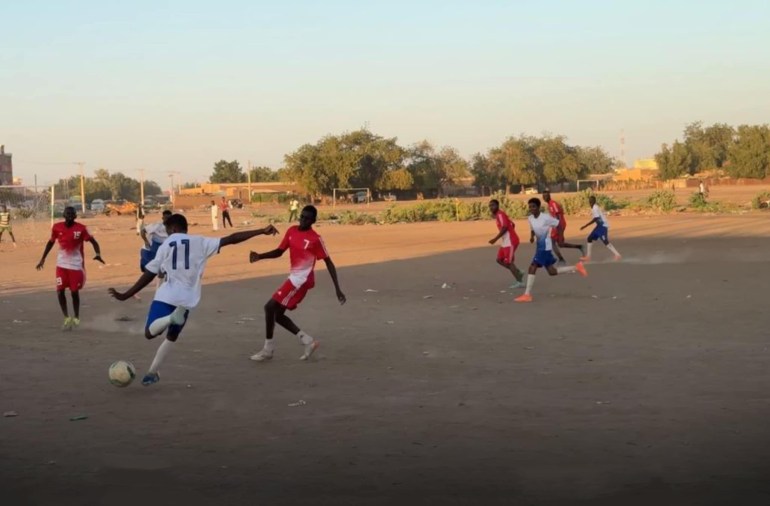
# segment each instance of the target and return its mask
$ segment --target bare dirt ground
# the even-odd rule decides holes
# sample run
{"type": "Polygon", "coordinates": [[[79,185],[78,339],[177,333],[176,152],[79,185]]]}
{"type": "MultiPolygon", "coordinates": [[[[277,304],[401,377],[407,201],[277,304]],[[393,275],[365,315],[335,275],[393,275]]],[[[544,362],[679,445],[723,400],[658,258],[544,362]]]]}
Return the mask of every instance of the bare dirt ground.
{"type": "MultiPolygon", "coordinates": [[[[301,326],[324,343],[313,363],[298,362],[301,350],[295,339],[279,329],[277,358],[265,365],[247,360],[263,343],[262,305],[286,275],[287,259],[249,266],[247,250],[274,248],[277,238],[260,238],[226,249],[209,263],[202,301],[162,370],[162,381],[154,387],[115,388],[106,381],[107,366],[116,359],[131,360],[143,374],[159,343],[146,341],[141,333],[152,290],[142,300],[119,304],[106,297],[107,285],[127,286],[138,277],[137,240],[130,219],[85,220],[102,245],[107,268],[89,261],[89,287],[84,291],[83,328],[63,334],[53,289],[53,255],[42,274],[34,270],[47,234],[47,224],[19,227],[20,248],[0,245],[0,411],[19,415],[0,419],[0,491],[5,505],[126,504],[400,504],[770,505],[768,344],[765,331],[768,221],[764,213],[723,216],[614,217],[612,239],[626,257],[620,264],[602,261],[610,256],[599,246],[587,278],[538,276],[533,305],[514,305],[508,274],[494,264],[495,249],[485,244],[495,233],[491,222],[320,228],[338,266],[349,304],[339,307],[326,273],[294,316],[301,326]]],[[[523,244],[517,255],[522,268],[532,255],[532,246],[523,244]]],[[[567,239],[578,239],[579,219],[571,219],[567,239]]]]}

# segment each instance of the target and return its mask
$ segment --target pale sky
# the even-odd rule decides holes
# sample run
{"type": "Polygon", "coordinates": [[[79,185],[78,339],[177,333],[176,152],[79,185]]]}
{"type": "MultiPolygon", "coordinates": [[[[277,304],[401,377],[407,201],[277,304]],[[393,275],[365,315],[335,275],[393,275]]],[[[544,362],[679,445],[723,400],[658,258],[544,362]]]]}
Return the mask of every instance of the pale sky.
{"type": "Polygon", "coordinates": [[[456,146],[465,157],[499,144],[509,135],[550,133],[566,135],[573,144],[600,145],[618,157],[620,129],[625,129],[627,162],[653,155],[663,142],[671,142],[688,122],[767,123],[770,119],[770,2],[765,0],[701,1],[667,0],[533,0],[243,1],[4,1],[0,42],[0,141],[14,156],[15,174],[31,185],[34,173],[42,184],[76,171],[72,162],[85,161],[87,174],[101,167],[135,176],[144,167],[149,178],[168,185],[167,170],[180,171],[184,181],[204,181],[219,158],[280,168],[284,155],[329,133],[337,134],[367,125],[376,134],[397,137],[404,146],[426,138],[436,144],[456,146]]]}

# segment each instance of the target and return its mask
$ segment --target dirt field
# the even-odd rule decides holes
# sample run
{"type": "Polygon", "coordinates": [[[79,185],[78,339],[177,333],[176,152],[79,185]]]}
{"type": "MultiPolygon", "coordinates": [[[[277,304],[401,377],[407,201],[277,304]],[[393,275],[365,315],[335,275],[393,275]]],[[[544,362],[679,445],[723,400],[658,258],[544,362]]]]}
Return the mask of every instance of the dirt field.
{"type": "MultiPolygon", "coordinates": [[[[47,224],[19,227],[20,248],[0,245],[0,411],[19,415],[0,419],[0,490],[3,505],[271,504],[386,505],[395,504],[770,505],[770,435],[766,420],[770,413],[766,314],[768,218],[764,213],[724,216],[614,217],[612,240],[625,256],[623,263],[603,262],[609,253],[597,246],[589,278],[538,276],[533,305],[514,305],[508,274],[494,264],[495,249],[485,244],[495,234],[492,222],[320,228],[338,266],[348,305],[339,307],[326,272],[295,316],[300,326],[323,340],[316,361],[299,363],[300,346],[282,330],[277,331],[278,351],[271,364],[255,364],[247,358],[263,344],[262,306],[285,276],[287,258],[249,266],[246,252],[273,248],[278,239],[260,238],[226,249],[209,263],[203,299],[165,365],[159,385],[118,389],[107,383],[107,366],[116,359],[131,360],[143,374],[159,343],[145,341],[141,331],[152,291],[143,292],[143,301],[114,302],[105,295],[108,285],[126,287],[138,277],[137,239],[128,219],[86,221],[100,242],[108,265],[102,269],[89,260],[81,330],[63,334],[53,288],[54,251],[42,273],[33,270],[47,236],[47,224]]],[[[517,254],[522,268],[532,256],[532,246],[525,243],[517,254]]],[[[571,219],[567,239],[580,237],[578,218],[571,219]]],[[[190,232],[208,233],[203,225],[190,232]]]]}

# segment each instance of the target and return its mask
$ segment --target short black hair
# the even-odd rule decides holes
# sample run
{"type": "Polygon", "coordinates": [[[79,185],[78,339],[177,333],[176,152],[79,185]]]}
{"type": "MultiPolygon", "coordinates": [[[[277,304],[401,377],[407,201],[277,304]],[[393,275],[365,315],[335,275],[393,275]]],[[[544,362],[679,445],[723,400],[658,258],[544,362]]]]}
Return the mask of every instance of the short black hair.
{"type": "Polygon", "coordinates": [[[188,224],[186,219],[184,215],[178,214],[172,214],[166,222],[166,227],[173,227],[178,229],[186,233],[188,229],[188,224]]]}
{"type": "Polygon", "coordinates": [[[71,206],[68,206],[64,208],[64,212],[71,210],[72,212],[76,212],[76,211],[75,207],[71,206]]]}
{"type": "Polygon", "coordinates": [[[499,207],[499,201],[496,199],[491,199],[489,203],[494,203],[498,205],[499,207]]]}
{"type": "Polygon", "coordinates": [[[171,216],[173,213],[169,210],[165,210],[162,212],[162,216],[171,216]]]}
{"type": "Polygon", "coordinates": [[[313,218],[316,219],[317,217],[318,212],[316,207],[312,205],[306,205],[302,210],[302,212],[306,212],[311,213],[313,218]]]}
{"type": "Polygon", "coordinates": [[[536,198],[532,198],[528,200],[528,205],[530,204],[534,204],[539,208],[541,207],[541,203],[540,199],[536,198]]]}

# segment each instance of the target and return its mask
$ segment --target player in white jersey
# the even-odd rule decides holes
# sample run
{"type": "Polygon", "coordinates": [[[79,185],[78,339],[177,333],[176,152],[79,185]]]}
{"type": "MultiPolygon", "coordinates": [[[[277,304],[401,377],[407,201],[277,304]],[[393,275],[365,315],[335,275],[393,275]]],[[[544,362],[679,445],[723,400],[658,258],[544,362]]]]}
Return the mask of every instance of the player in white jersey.
{"type": "Polygon", "coordinates": [[[201,297],[201,282],[208,259],[219,252],[222,247],[240,243],[258,235],[274,235],[279,232],[271,225],[262,229],[235,233],[220,239],[187,234],[188,228],[186,217],[175,213],[166,220],[166,228],[170,237],[160,246],[155,257],[145,267],[145,271],[135,284],[127,291],[122,293],[113,288],[109,289],[110,296],[122,302],[132,297],[146,286],[159,274],[165,273],[165,281],[157,291],[149,311],[145,329],[145,338],[151,339],[167,331],[166,338],[160,346],[150,367],[141,384],[147,386],[159,382],[158,369],[180,334],[187,320],[190,310],[197,306],[201,297]]]}
{"type": "Polygon", "coordinates": [[[604,212],[597,203],[595,196],[589,196],[589,202],[592,212],[592,220],[580,228],[582,230],[592,225],[596,225],[594,229],[589,235],[587,239],[587,255],[581,258],[582,261],[590,261],[592,252],[592,243],[597,240],[601,240],[605,245],[614,255],[614,260],[618,262],[622,258],[617,249],[610,243],[608,235],[609,233],[609,223],[604,212]]]}
{"type": "Polygon", "coordinates": [[[587,273],[582,263],[578,262],[576,265],[555,267],[557,261],[553,253],[553,246],[551,234],[552,229],[557,229],[557,234],[562,232],[559,220],[550,215],[541,212],[541,200],[532,197],[528,202],[530,216],[528,218],[531,229],[530,242],[536,242],[536,252],[528,271],[525,293],[514,300],[518,302],[533,302],[531,293],[535,280],[537,269],[543,266],[552,277],[558,274],[577,272],[586,277],[587,273]]]}
{"type": "Polygon", "coordinates": [[[145,246],[140,251],[140,271],[144,271],[145,266],[155,257],[160,246],[168,237],[168,233],[165,224],[167,220],[173,213],[168,210],[164,210],[162,214],[162,221],[157,223],[153,223],[143,227],[140,234],[145,246]]]}

